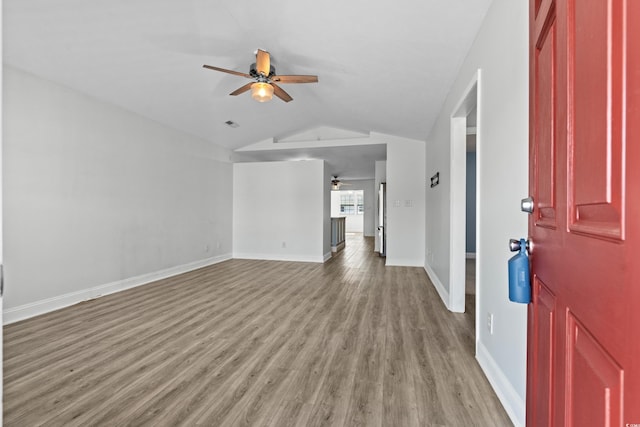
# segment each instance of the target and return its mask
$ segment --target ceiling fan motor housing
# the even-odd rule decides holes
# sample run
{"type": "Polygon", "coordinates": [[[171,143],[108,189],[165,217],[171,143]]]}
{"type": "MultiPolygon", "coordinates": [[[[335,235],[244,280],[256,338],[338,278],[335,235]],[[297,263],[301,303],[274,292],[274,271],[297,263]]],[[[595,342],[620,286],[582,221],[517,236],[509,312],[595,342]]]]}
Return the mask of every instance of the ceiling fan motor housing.
{"type": "MultiPolygon", "coordinates": [[[[257,64],[253,63],[250,68],[250,72],[249,73],[252,77],[257,78],[261,76],[259,72],[257,70],[257,64]]],[[[265,77],[270,77],[275,75],[275,69],[273,65],[270,65],[270,68],[269,75],[265,77]]]]}

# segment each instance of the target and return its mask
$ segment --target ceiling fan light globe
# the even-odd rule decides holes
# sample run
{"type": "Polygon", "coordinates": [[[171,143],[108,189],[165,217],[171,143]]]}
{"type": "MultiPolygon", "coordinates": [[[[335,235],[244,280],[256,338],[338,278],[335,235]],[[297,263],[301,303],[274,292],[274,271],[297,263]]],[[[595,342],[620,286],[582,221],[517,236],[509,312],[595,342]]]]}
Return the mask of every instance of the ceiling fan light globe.
{"type": "Polygon", "coordinates": [[[266,102],[271,100],[273,96],[274,88],[270,84],[263,82],[256,82],[251,85],[251,95],[253,99],[259,102],[266,102]]]}

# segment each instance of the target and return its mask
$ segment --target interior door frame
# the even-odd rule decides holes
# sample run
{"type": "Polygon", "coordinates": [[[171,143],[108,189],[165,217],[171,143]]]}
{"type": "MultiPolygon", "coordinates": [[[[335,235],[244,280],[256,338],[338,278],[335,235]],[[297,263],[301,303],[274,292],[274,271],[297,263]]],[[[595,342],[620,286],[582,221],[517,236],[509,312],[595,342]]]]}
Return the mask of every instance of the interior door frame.
{"type": "MultiPolygon", "coordinates": [[[[3,319],[3,302],[4,280],[3,272],[2,268],[3,264],[3,202],[3,183],[2,179],[3,173],[3,143],[2,132],[0,132],[0,319],[3,319]]],[[[3,425],[3,333],[4,321],[0,322],[0,425],[3,425]]],[[[2,129],[3,105],[3,70],[0,66],[0,129],[2,129]]],[[[3,46],[2,32],[0,32],[0,58],[3,54],[2,46],[3,46]]],[[[0,22],[2,22],[3,1],[0,0],[0,22]]]]}
{"type": "MultiPolygon", "coordinates": [[[[480,236],[481,172],[482,159],[481,150],[482,145],[481,140],[482,115],[481,108],[481,70],[478,69],[452,111],[450,119],[450,231],[449,254],[449,294],[448,309],[453,312],[465,312],[466,224],[466,154],[467,116],[475,107],[477,112],[476,137],[476,284],[476,325],[480,324],[478,305],[481,286],[478,273],[482,258],[479,242],[480,236]]],[[[479,334],[476,326],[476,354],[479,334]]]]}

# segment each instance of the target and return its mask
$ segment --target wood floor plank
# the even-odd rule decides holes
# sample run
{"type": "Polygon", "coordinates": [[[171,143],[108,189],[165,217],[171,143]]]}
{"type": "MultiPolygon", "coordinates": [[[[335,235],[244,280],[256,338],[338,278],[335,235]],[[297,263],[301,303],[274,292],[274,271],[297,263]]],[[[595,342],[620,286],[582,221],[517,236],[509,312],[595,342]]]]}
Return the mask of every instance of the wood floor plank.
{"type": "MultiPolygon", "coordinates": [[[[118,423],[122,422],[126,419],[135,419],[142,423],[146,422],[149,414],[155,417],[167,412],[166,405],[172,401],[176,401],[177,389],[173,386],[176,378],[189,369],[185,369],[185,358],[197,359],[193,363],[201,359],[199,354],[193,354],[193,352],[186,352],[172,362],[174,372],[170,372],[158,379],[154,378],[150,387],[149,381],[142,382],[135,393],[150,396],[147,400],[125,398],[125,402],[117,404],[117,413],[106,414],[105,418],[110,419],[118,423]],[[138,401],[137,405],[131,405],[132,401],[138,401]],[[148,390],[153,390],[153,393],[148,390]]],[[[253,316],[243,316],[237,319],[236,334],[242,336],[243,330],[249,334],[244,340],[258,345],[243,355],[251,358],[254,352],[262,355],[258,360],[262,362],[268,360],[265,356],[264,347],[268,345],[278,348],[278,343],[267,343],[260,339],[252,340],[253,337],[258,337],[265,331],[275,327],[281,320],[269,315],[268,322],[260,322],[253,316]]],[[[280,299],[263,302],[262,309],[267,312],[282,305],[282,300],[286,299],[290,300],[296,292],[291,292],[295,288],[287,287],[286,279],[281,285],[290,292],[281,292],[280,299]]],[[[253,369],[260,371],[261,367],[253,369]]],[[[223,337],[228,336],[223,333],[223,337]]]]}
{"type": "Polygon", "coordinates": [[[273,416],[268,419],[265,426],[270,427],[296,427],[308,425],[311,414],[312,405],[296,401],[285,401],[279,405],[274,412],[273,416]]]}
{"type": "Polygon", "coordinates": [[[7,426],[45,425],[76,426],[146,425],[151,426],[399,426],[512,425],[474,358],[474,310],[464,314],[448,313],[422,268],[385,267],[383,258],[374,253],[372,239],[348,235],[346,248],[325,264],[245,260],[232,260],[74,306],[4,327],[4,421],[7,426]]]}

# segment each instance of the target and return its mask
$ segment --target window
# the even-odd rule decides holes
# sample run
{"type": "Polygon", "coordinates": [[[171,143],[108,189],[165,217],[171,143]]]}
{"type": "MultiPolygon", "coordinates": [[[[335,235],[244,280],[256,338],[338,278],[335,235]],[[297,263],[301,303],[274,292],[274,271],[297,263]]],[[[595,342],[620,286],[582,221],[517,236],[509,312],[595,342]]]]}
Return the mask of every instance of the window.
{"type": "Polygon", "coordinates": [[[352,191],[342,191],[340,195],[340,213],[343,215],[363,215],[364,211],[363,198],[363,191],[350,192],[352,191]]]}
{"type": "Polygon", "coordinates": [[[343,192],[340,196],[340,213],[344,215],[351,215],[355,214],[354,195],[347,192],[343,192]]]}

